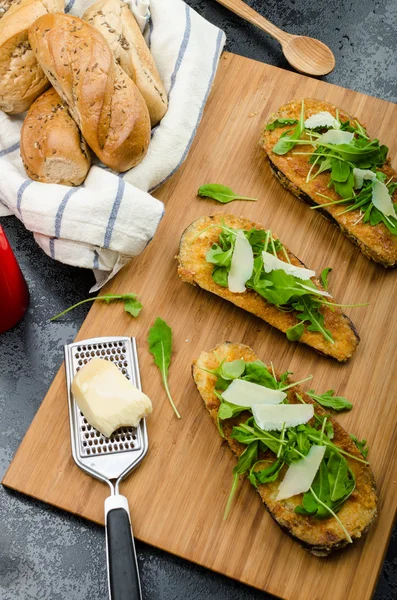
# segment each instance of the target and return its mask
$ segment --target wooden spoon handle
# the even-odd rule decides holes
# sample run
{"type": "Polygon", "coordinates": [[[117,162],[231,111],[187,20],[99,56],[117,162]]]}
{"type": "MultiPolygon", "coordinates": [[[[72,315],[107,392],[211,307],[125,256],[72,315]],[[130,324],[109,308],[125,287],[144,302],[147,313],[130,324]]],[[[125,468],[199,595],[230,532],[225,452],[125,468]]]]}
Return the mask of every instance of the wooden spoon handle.
{"type": "Polygon", "coordinates": [[[270,35],[282,44],[288,41],[292,36],[286,32],[280,29],[257,12],[241,0],[215,0],[220,4],[252,24],[258,27],[270,35]]]}

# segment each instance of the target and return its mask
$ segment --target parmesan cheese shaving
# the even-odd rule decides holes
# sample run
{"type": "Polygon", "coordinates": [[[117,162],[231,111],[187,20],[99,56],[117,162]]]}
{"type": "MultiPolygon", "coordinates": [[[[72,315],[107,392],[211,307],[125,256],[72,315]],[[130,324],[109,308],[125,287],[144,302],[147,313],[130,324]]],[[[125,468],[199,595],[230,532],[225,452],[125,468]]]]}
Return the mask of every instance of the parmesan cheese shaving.
{"type": "Polygon", "coordinates": [[[376,179],[373,183],[372,198],[372,202],[376,208],[386,216],[391,216],[397,218],[395,210],[394,204],[389,193],[386,185],[382,182],[376,179]]]}
{"type": "Polygon", "coordinates": [[[361,189],[365,180],[375,180],[376,178],[376,174],[372,171],[368,169],[353,168],[354,184],[354,188],[357,189],[361,189]]]}
{"type": "Polygon", "coordinates": [[[342,144],[350,144],[354,137],[354,134],[351,132],[336,130],[329,130],[318,138],[317,137],[316,144],[333,144],[337,145],[342,144]]]}
{"type": "Polygon", "coordinates": [[[267,431],[281,431],[283,427],[293,427],[307,422],[313,417],[314,413],[313,405],[309,404],[288,404],[268,405],[264,404],[262,405],[256,405],[252,406],[252,410],[255,421],[260,429],[267,431]]]}
{"type": "Polygon", "coordinates": [[[317,473],[324,456],[326,448],[325,446],[312,446],[306,456],[300,460],[292,463],[289,467],[284,478],[279,487],[276,501],[287,499],[301,493],[307,492],[310,488],[317,473]]]}
{"type": "Polygon", "coordinates": [[[321,111],[321,112],[314,114],[305,120],[304,124],[305,128],[309,129],[313,129],[319,127],[327,127],[335,129],[339,129],[340,125],[339,121],[330,113],[327,111],[321,111]]]}
{"type": "Polygon", "coordinates": [[[228,287],[230,292],[237,293],[242,293],[246,291],[245,283],[251,277],[254,265],[253,249],[244,234],[243,230],[238,230],[236,234],[236,240],[232,258],[230,271],[228,277],[228,287]]]}
{"type": "Polygon", "coordinates": [[[286,393],[279,390],[274,390],[261,385],[250,382],[240,379],[234,379],[230,385],[222,394],[223,399],[232,404],[251,408],[254,405],[260,405],[264,404],[269,405],[276,405],[282,402],[286,396],[286,393]]]}
{"type": "Polygon", "coordinates": [[[270,253],[264,251],[262,253],[264,272],[268,273],[274,270],[282,270],[288,274],[292,275],[303,280],[307,280],[316,275],[315,271],[293,265],[281,260],[277,257],[270,253]]]}

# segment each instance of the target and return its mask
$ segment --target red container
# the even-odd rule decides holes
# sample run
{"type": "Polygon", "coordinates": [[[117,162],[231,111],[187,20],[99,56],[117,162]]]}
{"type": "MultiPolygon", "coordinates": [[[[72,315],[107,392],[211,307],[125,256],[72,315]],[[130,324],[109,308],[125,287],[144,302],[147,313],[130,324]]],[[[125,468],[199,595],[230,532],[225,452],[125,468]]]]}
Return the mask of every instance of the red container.
{"type": "Polygon", "coordinates": [[[21,271],[1,225],[0,226],[0,333],[6,331],[18,323],[26,311],[29,303],[29,294],[27,286],[21,271]]]}

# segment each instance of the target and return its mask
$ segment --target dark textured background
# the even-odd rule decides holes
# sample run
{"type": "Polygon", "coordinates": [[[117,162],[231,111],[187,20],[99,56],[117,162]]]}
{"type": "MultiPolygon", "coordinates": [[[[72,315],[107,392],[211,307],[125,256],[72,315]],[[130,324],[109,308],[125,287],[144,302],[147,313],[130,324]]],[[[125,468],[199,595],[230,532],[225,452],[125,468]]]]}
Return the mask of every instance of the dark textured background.
{"type": "MultiPolygon", "coordinates": [[[[13,216],[1,220],[26,277],[31,293],[31,305],[23,321],[11,331],[0,336],[0,412],[1,416],[0,477],[4,474],[47,390],[62,360],[62,345],[72,341],[89,308],[78,309],[62,322],[49,323],[48,318],[70,305],[86,297],[93,282],[92,273],[62,265],[51,260],[35,245],[32,237],[13,216]]],[[[107,590],[103,529],[37,502],[0,488],[0,600],[106,600],[107,590]]],[[[280,27],[294,33],[318,37],[332,48],[336,57],[336,70],[325,80],[395,102],[397,97],[396,51],[397,47],[397,0],[319,0],[315,3],[308,0],[251,0],[250,4],[280,27]]],[[[254,590],[142,544],[137,544],[144,600],[263,600],[270,596],[254,590]]],[[[227,35],[227,50],[284,68],[288,68],[277,43],[219,6],[212,0],[189,0],[189,4],[209,20],[224,29],[227,35]]],[[[397,534],[395,530],[375,595],[376,600],[391,600],[397,598],[397,534]]]]}

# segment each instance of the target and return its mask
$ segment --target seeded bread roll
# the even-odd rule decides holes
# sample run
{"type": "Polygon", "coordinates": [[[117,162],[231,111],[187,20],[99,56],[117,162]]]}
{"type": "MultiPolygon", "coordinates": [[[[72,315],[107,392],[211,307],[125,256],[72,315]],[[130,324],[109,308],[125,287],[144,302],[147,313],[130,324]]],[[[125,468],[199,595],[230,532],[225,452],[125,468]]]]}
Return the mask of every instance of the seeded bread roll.
{"type": "Polygon", "coordinates": [[[84,180],[90,167],[89,149],[78,128],[65,105],[55,90],[51,88],[38,98],[29,109],[21,131],[21,156],[28,176],[33,180],[45,183],[54,183],[73,186],[80,185],[84,180]]]}
{"type": "Polygon", "coordinates": [[[9,9],[13,4],[19,4],[20,2],[20,0],[0,0],[0,20],[9,9]]]}
{"type": "Polygon", "coordinates": [[[157,70],[155,63],[134,16],[128,5],[120,0],[100,0],[89,7],[82,17],[100,31],[107,41],[115,57],[116,61],[136,84],[148,107],[152,126],[156,125],[162,118],[167,110],[167,95],[157,70]]]}
{"type": "Polygon", "coordinates": [[[38,61],[57,92],[66,103],[73,118],[79,127],[87,143],[104,164],[117,171],[126,171],[140,162],[145,155],[150,141],[150,122],[148,110],[142,96],[134,83],[117,64],[105,39],[99,31],[83,20],[72,15],[45,15],[36,21],[29,31],[29,40],[38,61]]]}
{"type": "Polygon", "coordinates": [[[35,99],[47,89],[50,85],[47,78],[38,63],[28,41],[28,29],[40,16],[50,13],[63,11],[63,0],[20,0],[22,1],[4,5],[5,13],[0,22],[0,109],[7,113],[18,114],[27,110],[35,99]]]}

